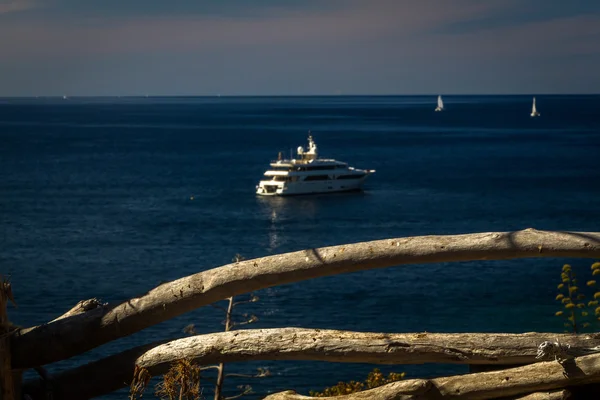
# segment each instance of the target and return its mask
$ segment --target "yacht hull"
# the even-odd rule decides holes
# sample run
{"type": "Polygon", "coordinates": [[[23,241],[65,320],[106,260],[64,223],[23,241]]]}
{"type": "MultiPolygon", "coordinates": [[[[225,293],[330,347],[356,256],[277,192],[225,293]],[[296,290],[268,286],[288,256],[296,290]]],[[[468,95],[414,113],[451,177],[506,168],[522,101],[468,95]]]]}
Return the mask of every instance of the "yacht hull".
{"type": "Polygon", "coordinates": [[[257,187],[256,194],[264,196],[289,196],[300,195],[319,194],[358,191],[362,190],[362,186],[367,175],[352,182],[345,180],[330,180],[314,182],[295,182],[291,183],[283,182],[261,181],[257,187]]]}

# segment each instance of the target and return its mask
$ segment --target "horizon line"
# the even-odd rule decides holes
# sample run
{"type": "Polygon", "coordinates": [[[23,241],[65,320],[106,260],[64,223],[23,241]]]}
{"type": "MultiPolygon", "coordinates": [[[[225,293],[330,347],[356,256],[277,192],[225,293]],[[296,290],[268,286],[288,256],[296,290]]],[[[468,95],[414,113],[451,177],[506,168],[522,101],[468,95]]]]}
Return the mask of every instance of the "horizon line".
{"type": "Polygon", "coordinates": [[[186,94],[177,95],[179,94],[135,95],[57,95],[0,95],[0,99],[27,99],[56,98],[60,99],[83,98],[245,98],[268,97],[414,97],[445,96],[511,96],[584,96],[582,95],[595,96],[600,95],[600,93],[507,93],[499,94],[489,93],[485,94],[471,93],[466,94],[440,93],[410,94],[215,94],[211,95],[203,94],[194,95],[186,94]]]}

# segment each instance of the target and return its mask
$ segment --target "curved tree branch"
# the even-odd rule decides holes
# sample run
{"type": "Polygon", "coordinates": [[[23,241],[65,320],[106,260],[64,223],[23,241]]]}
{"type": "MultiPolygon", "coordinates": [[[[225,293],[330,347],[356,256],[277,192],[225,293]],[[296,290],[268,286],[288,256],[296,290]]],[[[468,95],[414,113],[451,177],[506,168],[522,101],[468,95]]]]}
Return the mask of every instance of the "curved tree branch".
{"type": "MultiPolygon", "coordinates": [[[[520,396],[534,392],[549,391],[566,387],[600,382],[600,354],[595,354],[577,358],[562,364],[556,361],[538,363],[515,368],[496,371],[429,379],[430,380],[419,379],[395,382],[362,392],[341,396],[320,398],[334,400],[385,400],[400,399],[404,400],[413,399],[466,399],[473,400],[492,399],[501,397],[520,396]]],[[[286,391],[267,396],[264,400],[309,400],[317,398],[299,395],[292,391],[286,391]]]]}
{"type": "MultiPolygon", "coordinates": [[[[374,389],[342,396],[324,397],[313,397],[300,395],[293,391],[286,391],[274,394],[265,398],[264,400],[332,400],[404,400],[417,399],[421,400],[430,399],[440,399],[439,395],[434,397],[427,397],[427,392],[431,387],[426,380],[411,380],[413,385],[421,385],[421,390],[402,387],[398,381],[396,385],[390,384],[384,390],[384,387],[374,389]]],[[[496,398],[498,400],[565,400],[573,398],[571,392],[566,389],[552,391],[536,392],[522,396],[516,396],[496,398]]],[[[445,396],[448,398],[463,398],[467,399],[469,397],[451,396],[445,396]]]]}
{"type": "Polygon", "coordinates": [[[199,273],[160,285],[146,294],[114,306],[99,307],[83,314],[65,318],[40,326],[23,330],[12,338],[11,345],[13,368],[28,368],[65,359],[200,307],[229,297],[270,287],[325,276],[397,265],[459,261],[525,258],[530,257],[600,257],[600,233],[554,232],[528,229],[515,232],[413,237],[394,239],[389,239],[306,250],[238,262],[199,273]]]}
{"type": "MultiPolygon", "coordinates": [[[[64,400],[72,400],[103,395],[129,385],[135,365],[146,368],[153,377],[166,373],[172,362],[184,358],[193,359],[200,365],[257,360],[310,360],[332,362],[387,364],[418,364],[428,362],[493,364],[500,365],[537,362],[535,358],[538,344],[549,339],[570,344],[573,351],[600,345],[600,334],[554,334],[540,333],[506,334],[463,333],[459,334],[409,333],[400,334],[384,333],[369,333],[329,330],[290,328],[247,330],[216,333],[176,340],[165,344],[156,343],[139,347],[53,376],[51,382],[57,396],[64,400]]],[[[43,381],[28,381],[22,391],[35,399],[44,391],[43,381]]]]}
{"type": "MultiPolygon", "coordinates": [[[[541,392],[537,392],[529,394],[529,395],[514,397],[510,400],[566,400],[572,398],[572,393],[567,389],[558,389],[560,390],[541,392]]],[[[508,400],[510,399],[504,398],[504,400],[508,400]]]]}
{"type": "Polygon", "coordinates": [[[600,345],[600,334],[580,335],[536,333],[512,334],[492,333],[370,333],[330,330],[293,328],[277,328],[226,332],[201,335],[175,340],[152,349],[140,356],[136,363],[140,367],[163,371],[174,361],[185,358],[192,359],[201,365],[256,360],[314,360],[332,362],[387,364],[420,364],[429,363],[510,365],[535,363],[538,345],[544,341],[557,339],[561,342],[571,344],[571,351],[600,345]]]}

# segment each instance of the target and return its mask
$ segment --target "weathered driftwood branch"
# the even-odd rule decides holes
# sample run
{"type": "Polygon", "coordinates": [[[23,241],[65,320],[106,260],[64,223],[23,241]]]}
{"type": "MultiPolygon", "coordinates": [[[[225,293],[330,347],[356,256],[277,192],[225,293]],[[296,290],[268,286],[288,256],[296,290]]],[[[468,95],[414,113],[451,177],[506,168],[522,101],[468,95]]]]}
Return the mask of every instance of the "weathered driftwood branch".
{"type": "Polygon", "coordinates": [[[79,301],[74,307],[62,315],[51,321],[52,322],[58,321],[58,320],[70,317],[81,314],[100,307],[106,306],[108,304],[102,302],[96,298],[91,298],[91,299],[79,301]]]}
{"type": "MultiPolygon", "coordinates": [[[[390,385],[389,391],[378,393],[379,397],[372,397],[371,391],[365,392],[359,392],[351,395],[330,397],[312,397],[299,395],[292,391],[277,393],[282,397],[275,397],[274,400],[308,400],[312,399],[337,400],[365,400],[369,399],[378,400],[400,400],[417,398],[423,400],[440,398],[434,396],[428,397],[427,389],[431,388],[426,383],[419,380],[414,380],[416,386],[419,384],[423,385],[423,390],[410,390],[410,386],[404,393],[404,395],[397,395],[397,390],[403,388],[399,385],[394,386],[390,385]],[[360,393],[364,393],[361,397],[360,393]]],[[[516,396],[497,398],[497,400],[565,400],[570,399],[572,395],[570,391],[566,389],[560,390],[537,392],[522,396],[516,396]]],[[[264,400],[271,400],[273,397],[268,397],[264,400]]]]}
{"type": "Polygon", "coordinates": [[[202,306],[233,296],[274,286],[325,276],[397,265],[476,260],[508,259],[532,257],[600,257],[600,233],[552,232],[528,229],[515,232],[413,237],[381,240],[306,250],[238,262],[202,272],[161,285],[142,296],[134,298],[113,307],[103,307],[37,327],[22,330],[12,341],[13,368],[23,368],[50,363],[71,357],[118,338],[128,335],[202,306]]]}
{"type": "MultiPolygon", "coordinates": [[[[537,345],[549,338],[570,344],[574,350],[594,346],[600,343],[600,334],[588,334],[572,335],[536,333],[512,334],[495,334],[473,333],[451,334],[415,333],[396,334],[386,333],[368,333],[328,330],[292,328],[277,329],[249,330],[216,333],[186,338],[164,344],[156,343],[140,347],[55,375],[52,380],[52,386],[61,399],[68,400],[102,395],[127,386],[135,365],[148,369],[151,375],[157,376],[166,372],[173,361],[184,358],[193,359],[201,365],[253,360],[311,360],[331,362],[351,362],[381,364],[415,364],[428,362],[459,363],[488,363],[494,365],[536,363],[537,345]]],[[[29,393],[35,400],[44,390],[42,382],[32,381],[25,384],[24,393],[29,393]]]]}
{"type": "Polygon", "coordinates": [[[532,393],[528,395],[508,398],[502,398],[502,400],[564,400],[572,398],[572,393],[566,389],[561,389],[563,390],[558,390],[542,392],[538,392],[532,393]]]}
{"type": "MultiPolygon", "coordinates": [[[[566,387],[600,382],[600,355],[595,354],[577,358],[562,364],[556,361],[538,363],[516,368],[497,371],[430,379],[426,380],[420,379],[395,382],[370,390],[348,395],[336,397],[328,397],[324,399],[347,400],[369,399],[373,400],[410,399],[492,399],[500,397],[517,396],[535,392],[549,391],[566,387]]],[[[267,396],[264,400],[307,400],[316,398],[299,395],[292,391],[286,391],[267,396]]]]}
{"type": "Polygon", "coordinates": [[[564,343],[569,343],[573,350],[600,345],[600,334],[580,335],[561,335],[541,333],[507,334],[465,333],[402,333],[369,333],[329,330],[293,328],[275,328],[226,332],[195,336],[172,341],[152,349],[141,356],[136,363],[139,367],[165,369],[173,362],[182,358],[193,359],[201,365],[256,360],[314,360],[334,362],[386,364],[413,364],[436,363],[469,364],[525,364],[537,362],[536,357],[539,344],[549,339],[558,339],[564,343]]]}

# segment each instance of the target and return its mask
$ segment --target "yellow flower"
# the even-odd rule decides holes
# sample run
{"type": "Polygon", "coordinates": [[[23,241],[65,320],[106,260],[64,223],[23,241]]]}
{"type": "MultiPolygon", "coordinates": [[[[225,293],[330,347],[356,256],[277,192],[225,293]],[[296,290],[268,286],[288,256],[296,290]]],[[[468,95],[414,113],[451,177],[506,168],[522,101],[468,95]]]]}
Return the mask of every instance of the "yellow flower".
{"type": "Polygon", "coordinates": [[[600,307],[597,307],[595,310],[596,315],[597,314],[600,314],[600,307]]]}
{"type": "Polygon", "coordinates": [[[585,304],[581,303],[578,303],[577,305],[578,309],[579,307],[580,309],[585,307],[585,304]]]}
{"type": "Polygon", "coordinates": [[[560,300],[564,298],[564,295],[562,294],[560,294],[556,296],[556,300],[560,300]]]}
{"type": "Polygon", "coordinates": [[[587,286],[591,286],[590,287],[595,285],[596,283],[596,281],[595,280],[591,280],[587,282],[587,286]]]}
{"type": "Polygon", "coordinates": [[[567,272],[571,270],[571,266],[569,264],[565,264],[564,266],[563,264],[562,270],[563,272],[567,272]]]}
{"type": "Polygon", "coordinates": [[[560,316],[563,315],[563,311],[559,311],[555,313],[556,316],[560,316]]]}
{"type": "Polygon", "coordinates": [[[596,275],[600,274],[600,269],[595,269],[592,274],[593,275],[595,276],[596,275]]]}
{"type": "Polygon", "coordinates": [[[562,289],[564,286],[564,284],[562,283],[557,286],[558,289],[562,289]]]}
{"type": "Polygon", "coordinates": [[[571,299],[569,298],[563,298],[562,301],[563,304],[567,304],[571,302],[571,299]]]}
{"type": "Polygon", "coordinates": [[[590,301],[589,303],[588,301],[588,305],[589,307],[596,306],[600,303],[597,301],[590,301]]]}
{"type": "Polygon", "coordinates": [[[572,293],[577,291],[578,289],[578,287],[577,286],[573,286],[569,288],[569,291],[572,293]]]}
{"type": "Polygon", "coordinates": [[[581,315],[584,317],[588,316],[588,312],[584,311],[583,312],[582,310],[581,315]]]}
{"type": "Polygon", "coordinates": [[[583,327],[586,328],[590,326],[590,323],[586,322],[584,324],[583,322],[583,327]]]}
{"type": "Polygon", "coordinates": [[[575,304],[571,303],[568,304],[567,305],[566,303],[565,308],[570,309],[575,308],[575,304]]]}
{"type": "Polygon", "coordinates": [[[600,292],[596,292],[594,295],[594,299],[600,299],[600,292]]]}
{"type": "Polygon", "coordinates": [[[596,262],[592,264],[591,268],[592,270],[599,269],[600,269],[600,262],[596,262]]]}

